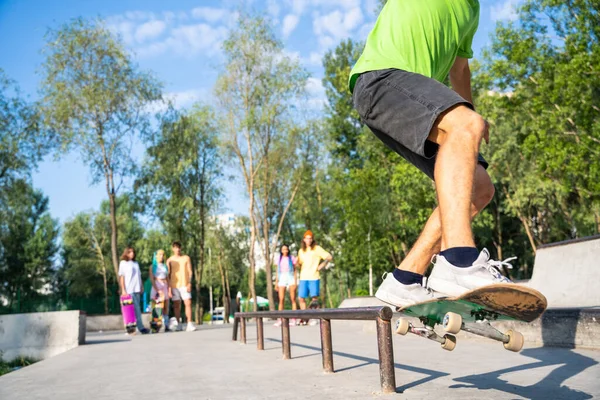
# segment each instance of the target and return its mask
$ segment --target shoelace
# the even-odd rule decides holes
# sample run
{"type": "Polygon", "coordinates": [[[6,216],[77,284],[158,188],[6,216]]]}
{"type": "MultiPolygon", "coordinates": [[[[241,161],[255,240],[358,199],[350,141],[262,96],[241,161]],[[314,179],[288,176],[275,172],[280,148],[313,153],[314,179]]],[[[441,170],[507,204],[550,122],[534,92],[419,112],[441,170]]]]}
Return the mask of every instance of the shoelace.
{"type": "Polygon", "coordinates": [[[485,265],[489,272],[497,279],[504,282],[510,282],[510,279],[501,274],[501,268],[504,266],[511,270],[513,267],[509,261],[517,259],[517,257],[511,257],[502,261],[496,260],[488,260],[485,265]]]}

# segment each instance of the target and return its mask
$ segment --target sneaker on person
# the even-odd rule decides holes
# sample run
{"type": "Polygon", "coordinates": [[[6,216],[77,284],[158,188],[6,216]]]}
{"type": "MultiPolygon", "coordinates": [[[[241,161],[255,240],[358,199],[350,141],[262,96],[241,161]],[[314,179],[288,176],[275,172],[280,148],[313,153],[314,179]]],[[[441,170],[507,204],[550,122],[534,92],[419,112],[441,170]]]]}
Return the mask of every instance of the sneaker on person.
{"type": "Polygon", "coordinates": [[[315,326],[320,322],[316,319],[310,319],[308,325],[311,326],[315,326]]]}
{"type": "Polygon", "coordinates": [[[171,317],[168,325],[170,331],[175,331],[179,329],[179,324],[176,318],[175,317],[171,317]]]}
{"type": "Polygon", "coordinates": [[[282,319],[280,318],[278,318],[276,322],[274,324],[275,327],[280,327],[282,324],[282,319]]]}
{"type": "Polygon", "coordinates": [[[392,273],[386,273],[384,276],[384,280],[376,292],[375,297],[384,302],[398,307],[402,307],[430,300],[436,297],[431,290],[418,283],[410,284],[406,285],[397,280],[392,273]]]}
{"type": "Polygon", "coordinates": [[[295,318],[290,318],[289,322],[289,326],[293,326],[297,325],[297,322],[295,318]]]}
{"type": "Polygon", "coordinates": [[[188,322],[186,328],[186,330],[184,331],[188,332],[195,331],[196,329],[195,324],[194,326],[193,322],[188,322]]]}
{"type": "Polygon", "coordinates": [[[487,249],[483,249],[480,253],[476,261],[470,267],[458,267],[453,265],[443,256],[437,255],[435,258],[434,267],[428,281],[428,287],[438,292],[451,296],[459,296],[467,291],[491,284],[502,283],[513,283],[498,270],[504,265],[512,269],[512,265],[507,262],[515,258],[510,258],[503,261],[490,260],[490,255],[487,249]]]}

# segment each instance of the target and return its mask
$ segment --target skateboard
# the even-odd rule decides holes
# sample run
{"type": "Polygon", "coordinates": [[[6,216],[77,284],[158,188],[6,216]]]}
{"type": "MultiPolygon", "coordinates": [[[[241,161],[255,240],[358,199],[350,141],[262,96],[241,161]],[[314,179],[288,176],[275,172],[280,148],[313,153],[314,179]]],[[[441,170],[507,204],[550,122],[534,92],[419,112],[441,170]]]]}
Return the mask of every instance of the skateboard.
{"type": "Polygon", "coordinates": [[[163,315],[164,301],[164,297],[158,297],[155,299],[151,300],[151,319],[150,326],[152,333],[158,333],[163,323],[163,315]]]}
{"type": "Polygon", "coordinates": [[[544,295],[531,288],[515,284],[493,284],[466,292],[460,296],[452,297],[438,298],[404,307],[397,307],[396,311],[405,315],[418,318],[422,323],[422,327],[415,326],[408,319],[400,318],[396,325],[396,333],[404,335],[409,332],[440,343],[443,349],[451,351],[456,347],[456,335],[461,330],[502,342],[507,350],[517,352],[522,349],[524,341],[523,335],[519,332],[511,330],[504,333],[500,332],[489,323],[493,321],[510,320],[526,322],[530,322],[542,315],[547,306],[547,301],[544,295]],[[442,336],[435,332],[434,327],[439,324],[446,333],[442,336]]]}
{"type": "Polygon", "coordinates": [[[120,297],[121,308],[125,330],[129,334],[135,333],[136,329],[136,318],[133,300],[131,295],[128,294],[120,297]]]}

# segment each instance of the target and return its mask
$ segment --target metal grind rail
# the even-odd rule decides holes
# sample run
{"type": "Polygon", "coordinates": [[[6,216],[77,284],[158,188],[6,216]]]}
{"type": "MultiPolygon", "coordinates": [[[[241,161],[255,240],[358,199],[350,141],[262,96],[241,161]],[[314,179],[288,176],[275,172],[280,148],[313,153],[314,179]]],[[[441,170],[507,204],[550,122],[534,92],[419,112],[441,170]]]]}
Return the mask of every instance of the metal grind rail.
{"type": "Polygon", "coordinates": [[[256,318],[257,336],[257,350],[264,350],[263,318],[282,318],[281,330],[282,334],[282,345],[283,359],[291,359],[291,353],[289,319],[320,319],[320,327],[323,368],[326,373],[334,373],[331,325],[331,320],[372,320],[376,321],[381,386],[384,393],[392,393],[396,392],[392,334],[391,326],[392,310],[386,306],[379,306],[375,307],[365,307],[334,309],[316,309],[289,311],[241,312],[235,313],[232,340],[237,342],[238,326],[240,330],[240,342],[246,345],[246,318],[256,318]]]}

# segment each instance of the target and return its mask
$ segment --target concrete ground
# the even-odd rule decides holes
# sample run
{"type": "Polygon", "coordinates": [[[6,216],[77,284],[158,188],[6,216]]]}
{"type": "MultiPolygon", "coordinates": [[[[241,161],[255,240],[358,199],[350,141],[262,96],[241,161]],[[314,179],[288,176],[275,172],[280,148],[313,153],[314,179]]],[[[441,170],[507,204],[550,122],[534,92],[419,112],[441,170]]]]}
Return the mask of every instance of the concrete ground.
{"type": "Polygon", "coordinates": [[[62,354],[0,377],[0,399],[109,399],[122,398],[215,399],[282,399],[305,398],[330,399],[400,398],[405,399],[439,398],[452,399],[587,399],[600,397],[600,351],[547,348],[526,348],[519,354],[506,351],[499,343],[482,339],[459,340],[453,352],[444,351],[436,343],[411,335],[405,337],[394,335],[394,350],[398,394],[383,395],[380,391],[376,337],[374,333],[361,331],[342,321],[332,321],[335,374],[324,374],[322,370],[319,327],[291,327],[292,360],[281,360],[281,330],[265,323],[265,351],[256,350],[256,330],[251,324],[248,328],[248,345],[231,342],[231,328],[211,327],[190,333],[182,332],[142,336],[130,338],[121,333],[88,334],[87,344],[62,354]]]}

